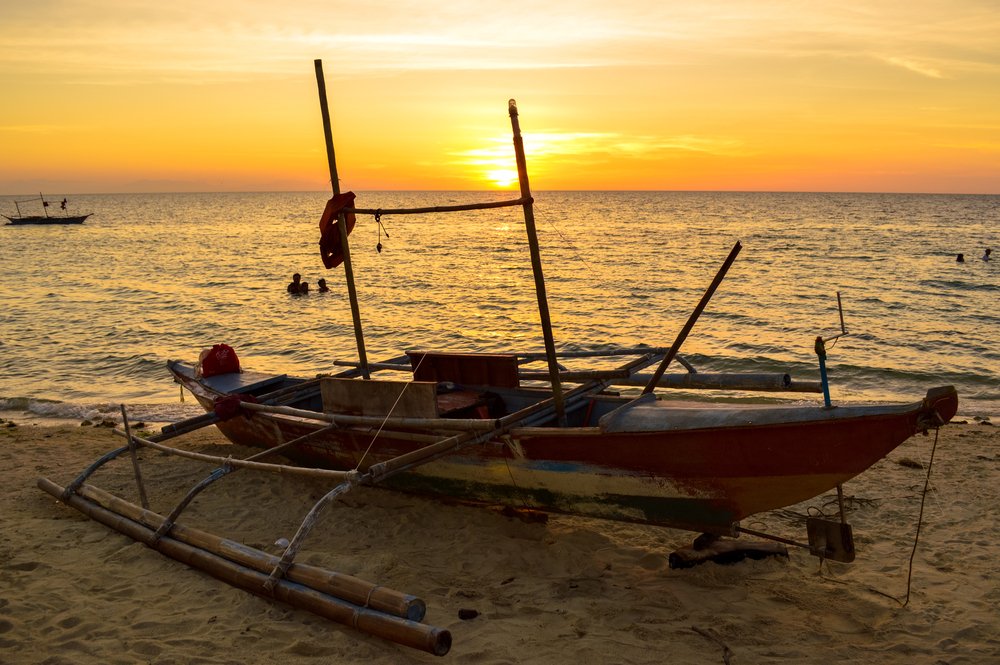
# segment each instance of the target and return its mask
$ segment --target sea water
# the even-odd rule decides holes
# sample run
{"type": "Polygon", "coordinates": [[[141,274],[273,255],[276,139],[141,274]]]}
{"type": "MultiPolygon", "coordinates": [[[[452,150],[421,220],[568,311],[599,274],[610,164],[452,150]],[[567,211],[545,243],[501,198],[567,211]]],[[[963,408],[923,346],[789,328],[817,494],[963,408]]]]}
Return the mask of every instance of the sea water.
{"type": "MultiPolygon", "coordinates": [[[[819,376],[814,339],[840,333],[839,291],[848,335],[829,345],[827,362],[833,402],[917,402],[931,386],[953,384],[959,391],[962,416],[1000,416],[1000,250],[1000,196],[799,193],[537,192],[535,213],[555,341],[560,350],[671,345],[736,241],[744,248],[680,351],[701,372],[788,372],[795,380],[816,381],[819,376]],[[995,249],[993,262],[979,260],[987,246],[995,249]]],[[[333,361],[358,359],[343,267],[326,271],[319,258],[317,224],[328,193],[94,194],[72,197],[73,213],[94,212],[82,226],[0,226],[0,410],[68,420],[116,413],[122,403],[138,418],[165,422],[198,413],[190,397],[183,403],[165,368],[166,359],[196,360],[201,350],[221,342],[234,346],[245,368],[307,376],[344,369],[333,361]],[[290,296],[284,288],[297,271],[313,288],[309,296],[290,296]],[[329,294],[315,291],[320,277],[329,282],[329,294]]],[[[407,350],[540,351],[543,343],[522,211],[518,207],[459,213],[381,216],[384,229],[363,215],[351,237],[353,265],[369,361],[386,359],[407,350]]],[[[447,205],[516,198],[511,192],[360,192],[357,207],[386,209],[447,205]]],[[[817,401],[811,394],[754,394],[752,400],[817,401]]],[[[693,392],[685,398],[724,400],[724,393],[693,392]]],[[[0,197],[0,210],[13,212],[13,197],[0,197]]]]}

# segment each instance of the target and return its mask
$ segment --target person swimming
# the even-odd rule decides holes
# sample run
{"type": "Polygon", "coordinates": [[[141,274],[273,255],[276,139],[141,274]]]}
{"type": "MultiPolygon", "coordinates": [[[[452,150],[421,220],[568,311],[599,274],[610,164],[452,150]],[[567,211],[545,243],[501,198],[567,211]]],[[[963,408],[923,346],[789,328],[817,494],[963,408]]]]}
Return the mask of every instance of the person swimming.
{"type": "Polygon", "coordinates": [[[984,253],[983,257],[982,258],[983,261],[990,261],[991,259],[991,248],[987,248],[984,253]]]}
{"type": "Polygon", "coordinates": [[[291,294],[299,294],[301,287],[301,278],[300,274],[296,273],[292,277],[292,282],[287,285],[287,292],[291,294]]]}
{"type": "Polygon", "coordinates": [[[959,263],[963,263],[965,262],[964,255],[963,253],[958,253],[956,258],[956,262],[959,263]]]}
{"type": "Polygon", "coordinates": [[[329,289],[324,278],[320,278],[318,281],[318,292],[322,293],[329,292],[329,289]]]}

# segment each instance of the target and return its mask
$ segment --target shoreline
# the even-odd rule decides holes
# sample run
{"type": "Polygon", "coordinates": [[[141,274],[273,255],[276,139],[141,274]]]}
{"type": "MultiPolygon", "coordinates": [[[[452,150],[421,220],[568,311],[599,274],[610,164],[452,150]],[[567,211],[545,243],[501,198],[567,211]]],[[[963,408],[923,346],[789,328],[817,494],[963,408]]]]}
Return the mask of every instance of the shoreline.
{"type": "MultiPolygon", "coordinates": [[[[910,603],[904,608],[896,601],[905,595],[908,563],[934,435],[915,437],[845,486],[858,553],[854,564],[824,563],[793,547],[788,558],[669,570],[667,554],[690,543],[696,533],[556,515],[543,524],[526,523],[493,511],[368,488],[351,491],[324,512],[300,559],[422,597],[428,605],[426,623],[451,630],[455,644],[446,659],[461,663],[663,662],[722,662],[723,645],[737,662],[807,662],[857,660],[885,663],[935,662],[976,663],[1000,659],[1000,589],[1000,527],[989,514],[1000,501],[1000,430],[990,424],[949,424],[940,430],[913,570],[910,603]],[[460,609],[476,609],[476,619],[458,619],[460,609]]],[[[7,416],[0,426],[0,454],[9,473],[0,500],[5,517],[0,528],[0,653],[6,663],[76,663],[145,662],[266,663],[278,658],[290,665],[315,661],[443,662],[436,657],[374,638],[300,610],[257,598],[167,558],[61,505],[34,485],[40,475],[64,485],[99,455],[122,444],[107,428],[19,424],[9,428],[7,416]]],[[[248,472],[224,480],[225,489],[201,494],[180,521],[275,554],[277,538],[290,538],[306,510],[329,488],[319,481],[294,481],[248,472]]],[[[148,451],[141,455],[152,509],[165,513],[210,468],[148,451]]],[[[745,526],[805,540],[801,506],[747,519],[745,526]]],[[[130,463],[122,459],[99,471],[94,484],[136,502],[130,463]]],[[[239,456],[248,454],[210,427],[179,439],[187,449],[239,456]]],[[[806,503],[822,507],[826,497],[806,503]]]]}

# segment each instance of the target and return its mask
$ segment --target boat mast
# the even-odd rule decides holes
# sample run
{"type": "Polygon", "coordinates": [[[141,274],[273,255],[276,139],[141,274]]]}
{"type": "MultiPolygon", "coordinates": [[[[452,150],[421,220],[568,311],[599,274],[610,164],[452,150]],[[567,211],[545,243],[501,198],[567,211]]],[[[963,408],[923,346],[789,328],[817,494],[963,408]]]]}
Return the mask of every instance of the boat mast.
{"type": "Polygon", "coordinates": [[[523,142],[520,130],[516,100],[510,98],[508,106],[511,121],[521,197],[525,201],[522,205],[529,244],[537,298],[552,389],[555,410],[560,427],[567,427],[567,422],[564,405],[557,358],[548,307],[546,291],[533,212],[533,205],[528,178],[523,142]]]}
{"type": "MultiPolygon", "coordinates": [[[[341,209],[338,213],[338,226],[343,256],[343,261],[351,308],[361,372],[365,380],[370,378],[359,307],[354,279],[346,225],[345,213],[341,209]]],[[[322,64],[322,60],[318,59],[314,61],[320,101],[331,182],[334,195],[341,194],[332,136],[331,123],[322,64]]]]}

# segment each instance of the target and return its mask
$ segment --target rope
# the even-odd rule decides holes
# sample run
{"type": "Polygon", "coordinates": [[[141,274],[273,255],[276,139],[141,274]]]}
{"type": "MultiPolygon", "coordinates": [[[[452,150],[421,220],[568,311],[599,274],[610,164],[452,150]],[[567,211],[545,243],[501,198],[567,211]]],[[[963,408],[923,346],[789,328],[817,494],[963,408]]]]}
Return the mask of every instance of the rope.
{"type": "MultiPolygon", "coordinates": [[[[939,428],[935,428],[935,439],[933,443],[923,490],[914,541],[909,559],[906,589],[906,594],[903,600],[897,597],[870,586],[864,586],[867,590],[895,601],[902,607],[907,607],[910,597],[913,568],[913,564],[918,544],[923,518],[925,502],[927,493],[939,435],[939,428]]],[[[823,576],[823,580],[849,586],[848,582],[823,576]]],[[[821,568],[824,560],[820,560],[821,568]]]]}
{"type": "MultiPolygon", "coordinates": [[[[406,389],[413,381],[413,379],[405,383],[396,399],[376,431],[364,453],[359,460],[354,471],[359,471],[361,466],[392,414],[404,394],[406,389]]],[[[413,370],[413,375],[416,375],[427,354],[423,354],[418,362],[417,366],[413,370]]]]}
{"type": "Polygon", "coordinates": [[[381,585],[373,585],[369,590],[363,607],[368,608],[370,607],[370,603],[372,595],[377,589],[381,588],[381,585]]]}
{"type": "MultiPolygon", "coordinates": [[[[564,244],[568,246],[577,259],[581,262],[592,272],[597,272],[595,268],[583,257],[578,248],[570,239],[565,236],[555,222],[549,219],[548,215],[543,214],[542,217],[546,224],[552,228],[559,236],[562,240],[564,244]]],[[[535,204],[535,209],[540,212],[545,213],[545,209],[535,204]]]]}
{"type": "Polygon", "coordinates": [[[902,606],[906,607],[910,598],[911,583],[913,566],[914,559],[919,539],[923,516],[926,496],[927,495],[936,448],[938,442],[939,428],[936,428],[934,442],[932,448],[923,490],[920,506],[916,531],[913,546],[909,560],[907,582],[907,588],[905,600],[902,602],[902,606]]]}

